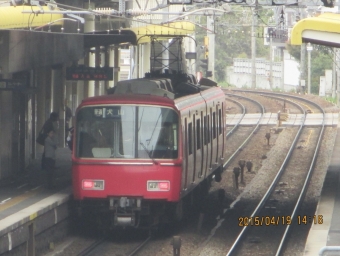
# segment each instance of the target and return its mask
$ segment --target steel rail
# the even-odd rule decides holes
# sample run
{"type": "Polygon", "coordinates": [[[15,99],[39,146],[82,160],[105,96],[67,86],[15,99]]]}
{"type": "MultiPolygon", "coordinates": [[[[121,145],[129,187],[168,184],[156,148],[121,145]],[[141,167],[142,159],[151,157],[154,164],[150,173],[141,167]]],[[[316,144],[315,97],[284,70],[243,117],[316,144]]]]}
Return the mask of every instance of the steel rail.
{"type": "MultiPolygon", "coordinates": [[[[293,98],[298,100],[303,101],[315,106],[316,108],[320,109],[320,106],[316,103],[307,99],[297,96],[284,93],[269,92],[261,91],[246,90],[236,89],[231,90],[234,92],[238,92],[253,93],[258,94],[275,95],[281,97],[286,97],[293,98]]],[[[236,93],[235,95],[237,95],[236,93]]],[[[321,109],[322,111],[322,108],[321,109]]]]}
{"type": "Polygon", "coordinates": [[[89,253],[91,253],[97,248],[105,242],[107,238],[106,237],[102,238],[98,240],[93,243],[88,247],[76,255],[79,256],[86,256],[91,254],[89,253]]]}
{"type": "Polygon", "coordinates": [[[257,101],[252,99],[250,99],[244,96],[237,95],[231,94],[227,94],[226,92],[226,95],[241,97],[246,99],[252,101],[260,107],[261,111],[262,111],[261,116],[258,120],[255,127],[251,133],[250,134],[238,148],[234,152],[224,164],[223,167],[224,170],[228,165],[234,158],[238,153],[240,151],[241,151],[244,146],[250,139],[259,127],[265,111],[265,109],[263,105],[257,101]]]}
{"type": "MultiPolygon", "coordinates": [[[[285,158],[278,172],[274,178],[270,186],[261,200],[253,212],[250,217],[254,218],[263,207],[265,203],[275,188],[280,178],[284,172],[285,168],[299,138],[303,128],[306,118],[306,113],[304,109],[298,104],[291,101],[289,101],[293,104],[299,107],[304,114],[303,122],[302,122],[298,131],[285,158]]],[[[245,235],[246,231],[247,231],[249,226],[244,226],[241,231],[240,233],[234,242],[227,255],[228,256],[234,255],[232,254],[236,252],[237,248],[241,243],[242,240],[245,235]]],[[[275,98],[277,97],[272,97],[275,98]]]]}
{"type": "Polygon", "coordinates": [[[129,256],[133,256],[137,254],[150,240],[153,237],[151,236],[147,236],[149,237],[145,240],[135,248],[129,253],[127,255],[129,256]]]}
{"type": "Polygon", "coordinates": [[[231,101],[238,105],[239,105],[239,106],[242,110],[242,115],[241,117],[231,130],[227,133],[226,137],[228,138],[238,127],[238,126],[244,117],[246,113],[246,109],[244,105],[241,103],[233,99],[229,98],[227,100],[231,101]]]}
{"type": "MultiPolygon", "coordinates": [[[[77,254],[77,256],[86,256],[91,255],[94,251],[96,249],[103,245],[109,239],[106,237],[102,237],[104,238],[99,239],[91,244],[90,246],[84,249],[84,250],[77,254]]],[[[133,256],[137,254],[150,240],[152,237],[150,234],[144,241],[139,244],[131,251],[125,254],[128,256],[133,256]]]]}
{"type": "MultiPolygon", "coordinates": [[[[309,182],[313,172],[317,159],[318,155],[321,145],[321,141],[324,134],[325,122],[325,113],[322,107],[317,104],[313,102],[311,102],[313,105],[318,106],[321,111],[323,114],[323,121],[321,130],[319,136],[315,152],[314,152],[312,161],[302,188],[297,201],[295,205],[294,209],[291,215],[292,220],[294,220],[296,216],[298,210],[304,198],[308,188],[309,182]]],[[[291,225],[287,225],[285,229],[285,231],[275,255],[277,256],[280,255],[280,254],[287,239],[290,228],[291,225]]]]}

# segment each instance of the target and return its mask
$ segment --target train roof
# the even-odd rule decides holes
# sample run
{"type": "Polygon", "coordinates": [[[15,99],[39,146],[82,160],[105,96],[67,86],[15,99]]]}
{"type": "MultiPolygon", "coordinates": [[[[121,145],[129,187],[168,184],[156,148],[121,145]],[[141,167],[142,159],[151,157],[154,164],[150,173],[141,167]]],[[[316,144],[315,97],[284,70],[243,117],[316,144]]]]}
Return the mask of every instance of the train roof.
{"type": "Polygon", "coordinates": [[[88,105],[115,104],[121,105],[124,104],[135,104],[156,105],[174,107],[180,109],[208,100],[218,97],[220,98],[221,90],[217,85],[217,83],[208,79],[201,79],[199,84],[194,84],[196,79],[193,79],[189,76],[184,78],[190,80],[187,82],[180,82],[173,86],[171,79],[165,78],[156,78],[148,79],[144,78],[140,79],[134,79],[119,81],[115,87],[108,89],[108,95],[92,97],[84,99],[80,107],[88,105]]]}
{"type": "Polygon", "coordinates": [[[87,98],[83,100],[80,106],[92,105],[111,104],[136,104],[157,105],[168,106],[172,107],[175,105],[173,100],[163,96],[152,95],[138,94],[108,94],[110,95],[105,95],[87,98]]]}

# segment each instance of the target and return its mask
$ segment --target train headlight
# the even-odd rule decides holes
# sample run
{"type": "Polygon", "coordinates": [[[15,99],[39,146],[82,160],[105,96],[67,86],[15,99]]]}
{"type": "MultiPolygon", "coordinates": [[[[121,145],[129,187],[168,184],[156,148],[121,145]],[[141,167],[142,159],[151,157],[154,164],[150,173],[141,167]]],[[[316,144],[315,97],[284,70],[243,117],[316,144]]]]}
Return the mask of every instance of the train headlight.
{"type": "Polygon", "coordinates": [[[104,190],[104,180],[95,180],[85,179],[87,180],[82,180],[82,189],[85,190],[104,190]]]}
{"type": "Polygon", "coordinates": [[[148,181],[147,182],[147,191],[169,191],[170,189],[170,181],[166,181],[162,180],[160,181],[150,180],[148,181]]]}

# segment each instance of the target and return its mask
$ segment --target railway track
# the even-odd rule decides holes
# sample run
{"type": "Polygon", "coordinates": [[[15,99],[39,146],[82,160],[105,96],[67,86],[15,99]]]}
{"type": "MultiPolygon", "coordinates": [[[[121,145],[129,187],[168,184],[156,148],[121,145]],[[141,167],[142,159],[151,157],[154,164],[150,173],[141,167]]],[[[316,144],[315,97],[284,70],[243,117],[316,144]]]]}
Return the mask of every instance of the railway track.
{"type": "MultiPolygon", "coordinates": [[[[300,127],[294,140],[281,167],[269,188],[250,216],[244,216],[239,218],[240,223],[243,227],[240,233],[231,247],[227,255],[250,255],[254,253],[254,247],[250,244],[261,243],[262,248],[264,245],[270,255],[281,255],[290,230],[296,224],[300,224],[304,215],[298,215],[298,211],[307,189],[310,178],[315,165],[322,138],[324,131],[324,124],[317,130],[318,134],[313,136],[309,136],[308,143],[310,148],[315,148],[315,151],[311,150],[309,158],[311,159],[310,164],[308,168],[300,167],[307,170],[300,172],[300,175],[304,175],[304,178],[298,178],[303,181],[299,184],[302,188],[293,206],[288,203],[280,206],[288,206],[278,214],[277,208],[271,207],[272,202],[280,202],[276,193],[280,191],[280,187],[284,182],[281,178],[292,176],[289,172],[290,164],[296,162],[301,157],[297,147],[298,142],[305,130],[310,129],[304,126],[304,121],[300,127]],[[281,231],[282,236],[276,242],[272,239],[281,231]]],[[[320,112],[324,114],[323,110],[314,103],[308,103],[312,105],[320,112]]],[[[301,110],[307,114],[305,110],[300,106],[301,110]]],[[[321,220],[312,220],[316,222],[321,220]]]]}
{"type": "Polygon", "coordinates": [[[248,90],[239,90],[237,89],[232,91],[236,94],[233,95],[240,95],[236,93],[245,93],[256,94],[258,95],[271,97],[273,96],[280,97],[283,101],[288,98],[291,98],[290,102],[293,103],[297,103],[303,107],[305,109],[306,113],[323,113],[323,112],[318,104],[302,97],[297,96],[288,94],[271,92],[258,91],[248,90]]]}
{"type": "Polygon", "coordinates": [[[92,255],[92,254],[96,249],[101,247],[106,242],[107,238],[103,238],[99,239],[90,244],[90,245],[79,253],[78,252],[77,256],[87,256],[92,255]]]}
{"type": "MultiPolygon", "coordinates": [[[[227,98],[225,99],[234,103],[240,107],[242,111],[242,115],[241,117],[235,125],[231,127],[231,128],[227,133],[226,137],[228,138],[229,137],[234,133],[232,132],[235,132],[246,113],[246,109],[244,105],[240,102],[236,100],[229,98],[227,98]]],[[[230,127],[226,128],[229,129],[229,128],[230,127]]]]}
{"type": "Polygon", "coordinates": [[[80,253],[77,254],[77,256],[83,256],[106,255],[116,255],[117,252],[119,252],[119,255],[134,256],[141,252],[144,246],[145,246],[151,241],[152,237],[151,235],[150,235],[138,242],[134,245],[132,246],[133,248],[131,250],[131,244],[130,244],[115,242],[110,241],[109,237],[103,237],[96,240],[87,247],[83,249],[80,253]]]}
{"type": "MultiPolygon", "coordinates": [[[[241,144],[239,143],[240,139],[240,135],[239,137],[238,135],[237,142],[234,143],[230,141],[233,138],[230,138],[228,144],[229,146],[227,152],[226,157],[227,159],[224,164],[223,167],[225,169],[243,148],[249,141],[259,128],[260,124],[261,121],[265,112],[265,109],[263,105],[257,101],[246,97],[244,96],[237,95],[237,97],[251,101],[254,104],[258,107],[260,111],[260,115],[255,125],[250,127],[246,127],[241,131],[243,134],[243,139],[241,139],[241,144]],[[228,152],[232,152],[230,153],[228,155],[228,152]]],[[[246,112],[246,111],[245,107],[242,116],[232,129],[233,130],[229,131],[230,135],[229,136],[238,128],[240,123],[246,112]]],[[[229,94],[225,94],[229,96],[234,96],[233,94],[229,94]]]]}

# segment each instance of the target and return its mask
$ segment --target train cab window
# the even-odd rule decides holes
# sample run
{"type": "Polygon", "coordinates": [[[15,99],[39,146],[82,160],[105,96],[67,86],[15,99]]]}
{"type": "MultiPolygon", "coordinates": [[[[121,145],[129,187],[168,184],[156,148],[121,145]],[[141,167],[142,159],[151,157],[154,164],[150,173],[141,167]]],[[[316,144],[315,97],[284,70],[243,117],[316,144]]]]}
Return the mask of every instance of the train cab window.
{"type": "Polygon", "coordinates": [[[145,158],[145,154],[147,154],[153,158],[174,159],[178,157],[178,115],[174,110],[166,108],[154,107],[139,107],[138,110],[137,144],[138,150],[138,154],[137,158],[145,158]]]}
{"type": "Polygon", "coordinates": [[[196,150],[199,150],[201,147],[201,125],[200,121],[201,123],[200,119],[197,119],[196,122],[196,150]]]}
{"type": "Polygon", "coordinates": [[[76,156],[82,158],[125,158],[129,159],[138,158],[178,158],[178,115],[173,109],[158,107],[136,106],[127,105],[121,106],[109,105],[111,106],[89,107],[85,107],[77,113],[76,156]]]}
{"type": "Polygon", "coordinates": [[[191,121],[188,125],[188,148],[189,154],[190,156],[193,152],[192,145],[193,147],[193,139],[192,141],[193,133],[193,129],[191,121]]]}
{"type": "Polygon", "coordinates": [[[135,120],[133,107],[129,106],[107,106],[105,107],[86,107],[80,110],[77,114],[76,154],[78,157],[93,158],[110,158],[114,157],[129,158],[134,158],[134,150],[132,141],[134,140],[134,127],[135,120]]]}

